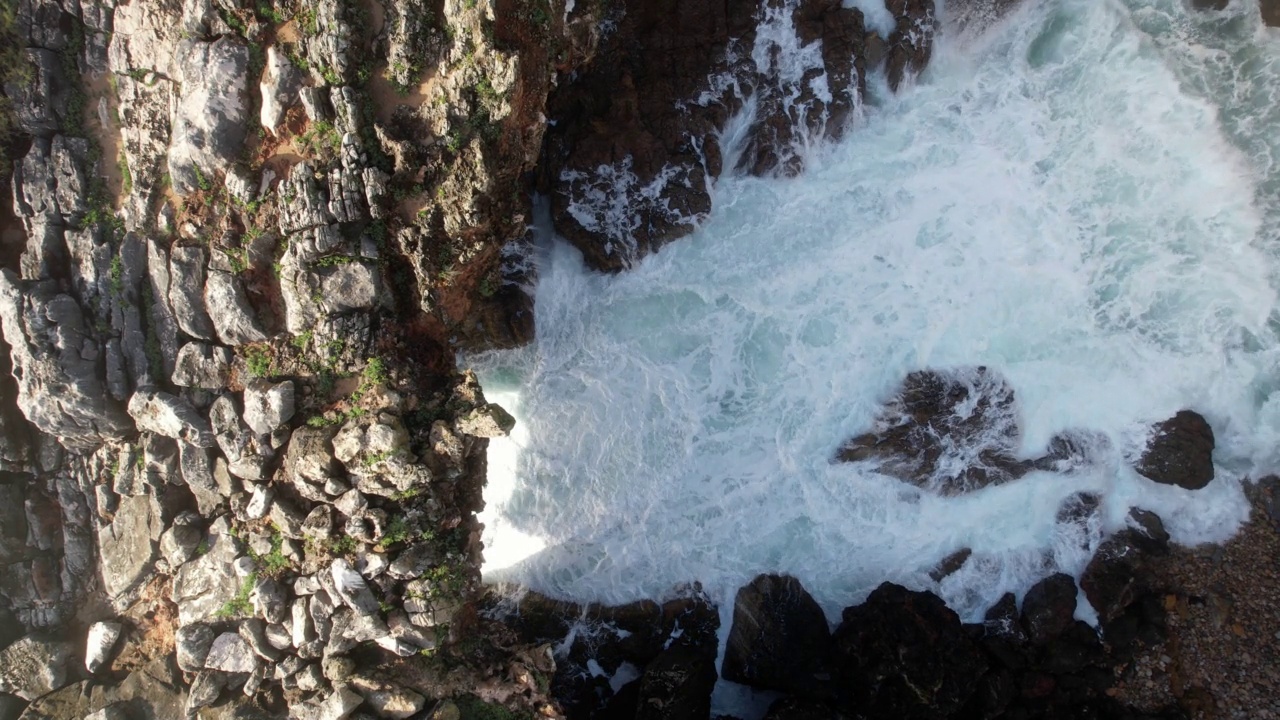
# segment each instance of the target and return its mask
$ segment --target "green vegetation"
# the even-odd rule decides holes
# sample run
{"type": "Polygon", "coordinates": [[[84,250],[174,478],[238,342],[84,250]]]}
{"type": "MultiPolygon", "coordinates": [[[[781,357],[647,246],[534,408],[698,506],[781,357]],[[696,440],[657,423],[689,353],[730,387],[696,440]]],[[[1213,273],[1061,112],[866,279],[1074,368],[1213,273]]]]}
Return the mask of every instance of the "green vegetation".
{"type": "Polygon", "coordinates": [[[403,517],[397,516],[390,521],[382,537],[378,543],[378,548],[385,550],[390,547],[398,544],[410,541],[420,534],[411,529],[403,517]]]}
{"type": "Polygon", "coordinates": [[[132,191],[133,183],[132,177],[127,157],[122,150],[118,158],[118,167],[121,177],[121,191],[123,195],[128,195],[132,191]]]}
{"type": "Polygon", "coordinates": [[[319,267],[332,267],[349,264],[357,260],[352,257],[344,255],[330,255],[321,258],[314,263],[319,267]]]}
{"type": "Polygon", "coordinates": [[[203,191],[209,191],[212,186],[210,181],[203,173],[201,169],[198,165],[193,163],[192,166],[198,188],[203,191]]]}
{"type": "Polygon", "coordinates": [[[278,577],[291,568],[293,564],[282,554],[283,542],[283,536],[277,531],[271,535],[271,549],[266,555],[259,555],[249,552],[257,567],[259,572],[269,577],[274,578],[278,577]]]}
{"type": "Polygon", "coordinates": [[[243,247],[239,248],[223,248],[223,252],[227,257],[232,269],[236,273],[245,273],[249,268],[248,252],[246,248],[243,247]]]}
{"type": "Polygon", "coordinates": [[[278,10],[267,0],[259,0],[256,5],[255,10],[257,17],[261,20],[270,22],[276,24],[281,24],[288,21],[288,17],[278,10]]]}
{"type": "Polygon", "coordinates": [[[118,298],[122,296],[124,292],[123,271],[123,263],[121,255],[117,252],[112,258],[109,271],[111,290],[112,294],[118,298]]]}
{"type": "Polygon", "coordinates": [[[312,8],[306,7],[298,12],[294,17],[297,22],[300,30],[308,37],[315,36],[318,32],[318,26],[315,12],[312,8]]]}
{"type": "MultiPolygon", "coordinates": [[[[0,86],[9,83],[24,84],[30,80],[32,72],[25,53],[25,43],[19,38],[16,14],[18,3],[14,2],[0,3],[0,86]]],[[[12,160],[8,154],[14,136],[18,131],[17,121],[9,98],[0,92],[0,187],[8,186],[12,160]]]]}
{"type": "Polygon", "coordinates": [[[234,32],[243,37],[248,37],[248,31],[244,20],[235,13],[228,10],[219,5],[215,5],[219,14],[222,19],[234,32]]]}
{"type": "Polygon", "coordinates": [[[316,121],[297,139],[315,155],[327,153],[337,154],[341,148],[341,136],[333,125],[326,121],[316,121]]]}
{"type": "Polygon", "coordinates": [[[390,377],[384,362],[381,358],[375,357],[369,359],[363,372],[364,381],[370,385],[376,385],[385,384],[390,377]]]}
{"type": "Polygon", "coordinates": [[[266,377],[270,375],[273,359],[269,348],[261,346],[248,346],[244,351],[244,358],[248,369],[251,374],[256,377],[266,377]]]}
{"type": "Polygon", "coordinates": [[[250,574],[245,578],[235,596],[224,604],[219,610],[215,612],[215,617],[225,619],[248,614],[252,612],[252,606],[249,599],[257,579],[257,572],[250,574]]]}

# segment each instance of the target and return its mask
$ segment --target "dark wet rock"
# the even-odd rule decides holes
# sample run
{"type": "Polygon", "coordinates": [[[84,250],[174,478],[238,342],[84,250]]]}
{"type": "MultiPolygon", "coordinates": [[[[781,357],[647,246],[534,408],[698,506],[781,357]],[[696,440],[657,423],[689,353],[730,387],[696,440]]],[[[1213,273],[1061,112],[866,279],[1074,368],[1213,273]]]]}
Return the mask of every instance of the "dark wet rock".
{"type": "Polygon", "coordinates": [[[1074,493],[1063,500],[1056,514],[1055,519],[1058,524],[1071,524],[1085,526],[1097,516],[1101,503],[1101,497],[1094,493],[1074,493]]]}
{"type": "Polygon", "coordinates": [[[640,682],[635,720],[702,720],[710,716],[711,693],[717,680],[713,659],[690,648],[674,646],[664,651],[647,666],[640,682]]]}
{"type": "Polygon", "coordinates": [[[1260,0],[1260,6],[1262,18],[1265,24],[1272,27],[1280,27],[1280,0],[1260,0]]]}
{"type": "Polygon", "coordinates": [[[764,720],[842,720],[845,716],[836,711],[834,707],[825,702],[816,700],[790,697],[784,697],[772,703],[764,717],[764,720]]]}
{"type": "Polygon", "coordinates": [[[1045,645],[1040,669],[1055,675],[1065,675],[1079,672],[1103,659],[1103,648],[1096,631],[1085,622],[1077,620],[1069,624],[1063,632],[1045,645]]]}
{"type": "Polygon", "coordinates": [[[822,609],[794,577],[762,574],[737,592],[733,623],[727,643],[722,670],[724,679],[757,687],[801,695],[826,696],[830,691],[830,675],[827,664],[831,641],[829,627],[822,609]]]}
{"type": "MultiPolygon", "coordinates": [[[[618,272],[633,260],[693,230],[695,221],[710,212],[707,171],[695,148],[715,145],[712,135],[729,115],[722,105],[677,107],[676,103],[693,99],[705,89],[707,74],[725,66],[724,50],[733,34],[731,23],[746,31],[753,11],[749,3],[630,2],[624,3],[616,29],[586,73],[552,100],[551,111],[557,125],[549,130],[553,211],[557,230],[582,250],[591,267],[618,272]],[[648,61],[654,56],[668,59],[661,64],[648,61]]],[[[706,165],[712,176],[719,174],[721,161],[715,153],[706,165]]]]}
{"type": "Polygon", "coordinates": [[[834,634],[833,674],[841,695],[838,707],[849,715],[923,720],[949,716],[964,706],[987,667],[987,660],[962,627],[957,616],[937,596],[926,592],[914,592],[887,582],[875,590],[862,605],[844,609],[843,621],[834,634]]]}
{"type": "Polygon", "coordinates": [[[960,570],[972,555],[972,550],[968,548],[963,548],[945,557],[929,574],[930,578],[935,582],[940,582],[947,577],[960,570]]]}
{"type": "Polygon", "coordinates": [[[1135,507],[1130,509],[1128,517],[1128,524],[1134,532],[1128,537],[1134,545],[1144,552],[1155,555],[1163,554],[1168,552],[1170,537],[1160,517],[1156,513],[1135,507]]]}
{"type": "Polygon", "coordinates": [[[1034,465],[1036,469],[1054,472],[1070,472],[1092,464],[1110,450],[1112,444],[1105,434],[1081,430],[1072,430],[1056,434],[1050,440],[1043,456],[1036,459],[1034,465]]]}
{"type": "MultiPolygon", "coordinates": [[[[1141,530],[1129,528],[1115,534],[1100,545],[1081,577],[1081,587],[1090,603],[1098,613],[1100,622],[1106,624],[1118,616],[1137,599],[1143,587],[1143,576],[1149,551],[1158,553],[1167,548],[1167,534],[1165,545],[1148,536],[1141,530]]],[[[1157,534],[1164,529],[1161,525],[1158,531],[1152,528],[1157,534]]]]}
{"type": "Polygon", "coordinates": [[[982,366],[945,372],[925,370],[910,373],[893,399],[886,403],[871,432],[852,438],[837,451],[837,459],[844,462],[875,461],[881,471],[906,482],[949,496],[1016,479],[1032,469],[1032,463],[1015,458],[1020,433],[1014,391],[998,373],[982,366]]]}
{"type": "Polygon", "coordinates": [[[1026,666],[1030,658],[1028,643],[1029,638],[1020,620],[1016,597],[1011,593],[1006,593],[997,603],[986,611],[982,627],[983,633],[981,642],[987,653],[1005,667],[1017,670],[1026,666]]]}
{"type": "MultiPolygon", "coordinates": [[[[865,92],[866,54],[864,43],[867,35],[861,11],[845,6],[836,0],[807,0],[796,5],[791,19],[802,44],[821,43],[822,67],[811,68],[802,74],[797,82],[788,82],[773,74],[753,76],[748,80],[757,108],[757,120],[748,132],[747,145],[739,162],[739,168],[756,175],[766,175],[771,173],[796,174],[802,167],[800,149],[809,138],[841,136],[857,99],[865,92]],[[819,78],[825,78],[830,95],[829,102],[818,96],[812,83],[819,78]]],[[[756,37],[757,44],[765,41],[756,37]]]]}
{"type": "Polygon", "coordinates": [[[934,0],[886,0],[886,7],[895,16],[896,28],[889,38],[886,59],[886,74],[890,88],[896,91],[904,80],[921,72],[931,57],[935,27],[934,0]]]}
{"type": "Polygon", "coordinates": [[[1174,417],[1153,426],[1152,436],[1145,450],[1135,466],[1135,470],[1142,475],[1158,483],[1175,485],[1192,491],[1205,487],[1214,478],[1213,453],[1215,441],[1212,429],[1202,416],[1192,411],[1182,409],[1174,417]]]}
{"type": "Polygon", "coordinates": [[[1032,643],[1042,645],[1060,636],[1073,623],[1077,602],[1077,589],[1073,578],[1063,573],[1057,573],[1037,582],[1024,596],[1022,608],[1022,622],[1032,643]]]}
{"type": "Polygon", "coordinates": [[[1012,672],[1004,668],[999,668],[985,675],[979,682],[962,716],[986,719],[1000,717],[1014,700],[1017,692],[1017,682],[1012,672]]]}
{"type": "MultiPolygon", "coordinates": [[[[597,270],[618,271],[668,242],[691,232],[710,211],[709,181],[720,175],[723,163],[715,134],[743,101],[738,90],[757,98],[757,123],[749,130],[750,146],[742,161],[743,169],[757,174],[798,172],[800,161],[791,144],[802,136],[838,136],[862,92],[864,31],[861,12],[834,0],[810,0],[797,4],[790,19],[803,43],[821,43],[822,65],[788,80],[751,60],[758,18],[770,12],[780,15],[786,9],[738,0],[724,4],[631,0],[608,19],[616,25],[602,41],[594,62],[554,96],[549,107],[556,123],[549,131],[547,178],[557,230],[582,250],[588,263],[597,270]],[[730,87],[709,87],[708,77],[730,74],[738,80],[730,87]],[[822,78],[829,92],[820,97],[813,84],[822,78]],[[736,65],[726,51],[736,47],[736,65]]],[[[778,48],[760,48],[754,55],[775,58],[778,48]]]]}

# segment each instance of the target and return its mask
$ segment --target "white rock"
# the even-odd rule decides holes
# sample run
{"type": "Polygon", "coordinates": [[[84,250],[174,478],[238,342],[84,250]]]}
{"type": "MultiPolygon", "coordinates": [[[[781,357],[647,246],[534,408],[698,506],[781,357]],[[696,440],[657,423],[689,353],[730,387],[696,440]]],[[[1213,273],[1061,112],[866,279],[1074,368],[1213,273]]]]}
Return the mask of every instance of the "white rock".
{"type": "Polygon", "coordinates": [[[259,666],[257,657],[244,639],[237,633],[228,632],[220,635],[215,639],[207,657],[205,661],[205,667],[209,669],[232,673],[251,673],[259,666]]]}
{"type": "Polygon", "coordinates": [[[89,627],[86,644],[85,665],[89,673],[95,673],[107,663],[110,659],[116,643],[123,632],[123,624],[112,622],[97,622],[89,627]]]}
{"type": "Polygon", "coordinates": [[[295,392],[292,380],[274,384],[259,380],[255,380],[246,387],[244,394],[244,421],[254,432],[266,436],[293,417],[295,410],[295,392]]]}
{"type": "Polygon", "coordinates": [[[371,615],[379,612],[379,604],[364,578],[343,558],[336,558],[331,566],[330,571],[336,589],[343,602],[356,612],[363,615],[371,615]]]}

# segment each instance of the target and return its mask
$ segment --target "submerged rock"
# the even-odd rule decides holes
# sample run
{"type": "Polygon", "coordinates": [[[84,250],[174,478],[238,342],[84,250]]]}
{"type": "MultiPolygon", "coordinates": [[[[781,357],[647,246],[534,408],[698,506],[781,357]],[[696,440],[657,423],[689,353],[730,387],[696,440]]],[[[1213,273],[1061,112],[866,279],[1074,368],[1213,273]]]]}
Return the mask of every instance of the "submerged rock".
{"type": "Polygon", "coordinates": [[[897,395],[887,403],[871,431],[847,441],[837,452],[837,459],[844,462],[875,461],[880,471],[904,481],[948,496],[1019,478],[1034,468],[1034,463],[1015,458],[1020,433],[1014,391],[998,373],[982,366],[947,372],[925,370],[909,373],[897,395]]]}
{"type": "Polygon", "coordinates": [[[1190,410],[1181,410],[1173,417],[1153,426],[1152,438],[1134,468],[1138,473],[1158,483],[1175,485],[1190,490],[1196,490],[1204,487],[1214,478],[1213,453],[1215,442],[1213,430],[1202,416],[1190,410]]]}
{"type": "Polygon", "coordinates": [[[803,695],[825,696],[830,692],[827,662],[831,641],[827,620],[821,608],[797,580],[790,576],[761,575],[738,591],[735,603],[733,623],[726,647],[722,670],[724,679],[761,688],[803,695]]]}

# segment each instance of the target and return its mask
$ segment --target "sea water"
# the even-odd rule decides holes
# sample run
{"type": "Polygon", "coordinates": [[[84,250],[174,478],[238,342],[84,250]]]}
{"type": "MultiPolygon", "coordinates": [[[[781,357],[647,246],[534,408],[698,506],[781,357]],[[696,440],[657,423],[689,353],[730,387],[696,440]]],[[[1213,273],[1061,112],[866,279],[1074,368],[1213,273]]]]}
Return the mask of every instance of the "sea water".
{"type": "MultiPolygon", "coordinates": [[[[1121,527],[1131,506],[1156,511],[1179,544],[1225,540],[1249,517],[1241,483],[1276,469],[1280,422],[1276,295],[1280,121],[1280,36],[1261,25],[1254,2],[1235,2],[1228,12],[1195,13],[1181,0],[1028,0],[994,25],[960,31],[945,21],[928,71],[893,95],[872,75],[870,96],[840,143],[805,145],[806,171],[794,178],[721,177],[713,188],[714,209],[697,231],[616,275],[597,274],[543,223],[535,255],[537,341],[525,348],[462,358],[478,370],[487,395],[520,421],[511,437],[491,443],[484,574],[571,600],[617,602],[666,595],[696,580],[729,615],[735,590],[763,571],[799,577],[833,619],[885,580],[936,592],[966,620],[975,620],[1006,591],[1020,594],[1051,571],[1079,574],[1103,535],[1121,527]],[[860,464],[832,463],[840,443],[866,430],[909,371],[981,365],[1001,373],[1016,391],[1021,455],[1035,458],[1058,431],[1083,429],[1106,437],[1091,464],[1071,475],[1042,473],[956,497],[933,496],[860,464]],[[1216,432],[1216,480],[1199,492],[1156,484],[1130,469],[1153,424],[1185,407],[1202,412],[1216,432]],[[1063,501],[1081,491],[1101,495],[1101,513],[1084,527],[1056,521],[1063,501]],[[941,559],[963,547],[974,552],[962,570],[937,583],[927,575],[941,559]]],[[[745,117],[730,125],[723,142],[730,157],[745,117]]]]}

